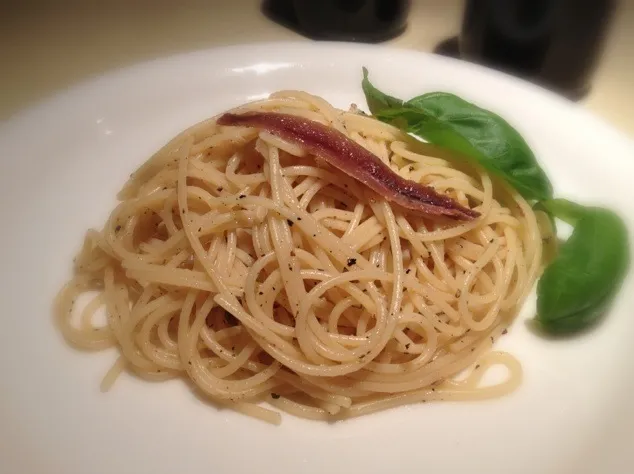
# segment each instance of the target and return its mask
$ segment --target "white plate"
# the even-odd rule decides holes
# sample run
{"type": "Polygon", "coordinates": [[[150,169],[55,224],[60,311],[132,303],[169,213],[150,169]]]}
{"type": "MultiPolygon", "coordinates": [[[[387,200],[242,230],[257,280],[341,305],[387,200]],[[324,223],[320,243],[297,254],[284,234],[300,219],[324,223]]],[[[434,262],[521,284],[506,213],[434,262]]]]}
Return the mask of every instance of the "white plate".
{"type": "Polygon", "coordinates": [[[154,384],[123,376],[108,395],[99,393],[99,381],[115,357],[113,352],[89,354],[70,350],[53,327],[50,312],[51,300],[69,273],[72,258],[87,226],[100,226],[115,203],[115,193],[132,171],[170,137],[189,125],[222,110],[284,88],[299,88],[321,95],[341,107],[364,102],[360,87],[362,65],[368,66],[375,85],[404,98],[430,90],[452,91],[500,113],[522,132],[551,177],[559,195],[608,205],[622,212],[632,233],[634,210],[634,150],[630,142],[576,106],[520,81],[465,63],[406,51],[353,45],[304,43],[251,45],[199,52],[144,64],[85,83],[13,118],[0,126],[0,279],[0,362],[0,471],[16,473],[221,473],[274,472],[279,474],[420,472],[439,473],[551,473],[630,472],[634,455],[628,448],[634,438],[633,383],[634,341],[633,293],[624,290],[606,322],[590,333],[565,341],[548,341],[531,334],[522,322],[533,315],[529,304],[501,345],[522,360],[526,378],[520,390],[507,398],[486,402],[422,404],[334,424],[305,421],[284,415],[282,427],[273,427],[198,400],[182,381],[154,384]]]}

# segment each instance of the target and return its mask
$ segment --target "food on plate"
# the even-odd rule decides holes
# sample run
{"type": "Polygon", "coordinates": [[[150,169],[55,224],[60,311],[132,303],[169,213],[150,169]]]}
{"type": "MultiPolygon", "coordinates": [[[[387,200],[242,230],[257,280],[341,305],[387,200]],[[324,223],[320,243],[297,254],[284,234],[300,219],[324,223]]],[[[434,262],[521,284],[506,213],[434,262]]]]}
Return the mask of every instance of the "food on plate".
{"type": "MultiPolygon", "coordinates": [[[[119,202],[101,230],[89,230],[74,264],[74,275],[55,300],[55,317],[65,338],[76,347],[95,351],[116,346],[120,356],[102,383],[107,390],[123,370],[154,381],[182,377],[216,403],[273,423],[280,423],[279,410],[315,420],[344,419],[418,401],[491,399],[513,391],[522,381],[521,365],[511,354],[491,349],[495,341],[506,333],[541,272],[553,238],[552,216],[560,217],[550,183],[522,138],[504,120],[477,118],[480,141],[466,123],[456,125],[457,107],[469,108],[454,99],[410,104],[385,95],[370,85],[366,74],[363,84],[373,118],[356,110],[340,111],[319,97],[298,91],[281,91],[195,125],[178,135],[133,173],[118,195],[119,202]],[[489,366],[505,366],[506,374],[492,382],[482,380],[489,366]],[[100,326],[94,319],[104,309],[108,323],[100,326]],[[494,155],[506,146],[510,154],[494,155]]],[[[571,323],[543,297],[538,319],[546,329],[571,323]]],[[[605,307],[615,285],[606,281],[598,306],[605,307]]],[[[578,229],[590,211],[577,205],[578,229]]],[[[619,218],[592,217],[618,228],[619,218]]],[[[550,267],[563,257],[567,242],[550,267]]],[[[561,270],[550,279],[561,282],[561,270]]]]}
{"type": "Polygon", "coordinates": [[[217,123],[221,125],[250,126],[267,131],[301,147],[305,151],[310,153],[364,184],[385,199],[396,203],[406,208],[428,216],[445,216],[463,220],[467,220],[478,217],[478,213],[459,204],[454,200],[438,193],[431,187],[422,185],[415,181],[407,179],[394,171],[377,156],[332,126],[293,115],[274,112],[253,112],[240,114],[225,114],[220,117],[217,123]]]}

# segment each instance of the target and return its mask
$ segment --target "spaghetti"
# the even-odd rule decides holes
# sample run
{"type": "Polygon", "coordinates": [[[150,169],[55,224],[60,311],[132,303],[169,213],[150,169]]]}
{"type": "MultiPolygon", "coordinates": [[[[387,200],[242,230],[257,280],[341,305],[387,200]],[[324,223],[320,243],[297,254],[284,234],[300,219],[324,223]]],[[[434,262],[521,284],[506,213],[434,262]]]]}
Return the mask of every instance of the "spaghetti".
{"type": "Polygon", "coordinates": [[[59,328],[71,345],[93,351],[115,346],[121,355],[101,386],[107,390],[123,370],[154,380],[187,377],[197,389],[218,403],[273,423],[280,423],[279,409],[302,417],[323,420],[343,419],[414,402],[492,398],[508,393],[521,383],[521,365],[509,354],[492,350],[492,345],[513,320],[541,270],[542,241],[536,217],[529,205],[514,191],[491,179],[483,170],[458,163],[430,145],[418,142],[395,128],[359,113],[339,111],[320,98],[299,91],[282,91],[265,100],[240,106],[231,113],[276,112],[299,116],[335,128],[380,158],[395,174],[432,188],[481,216],[468,222],[420,215],[390,203],[348,175],[329,166],[301,146],[255,128],[218,125],[216,117],[200,123],[179,134],[137,170],[118,194],[119,202],[101,231],[89,230],[74,266],[74,275],[55,300],[55,313],[59,328]],[[483,384],[482,376],[492,364],[507,367],[507,377],[493,384],[483,384]],[[102,326],[93,320],[104,307],[108,323],[102,326]]]}

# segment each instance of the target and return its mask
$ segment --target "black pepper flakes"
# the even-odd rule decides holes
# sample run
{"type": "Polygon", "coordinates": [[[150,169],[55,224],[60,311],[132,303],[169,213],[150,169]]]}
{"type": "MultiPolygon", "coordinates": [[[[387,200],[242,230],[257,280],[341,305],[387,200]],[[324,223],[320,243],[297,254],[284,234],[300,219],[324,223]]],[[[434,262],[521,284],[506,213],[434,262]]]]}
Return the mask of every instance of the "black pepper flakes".
{"type": "Polygon", "coordinates": [[[264,294],[261,290],[258,294],[261,296],[264,294]]]}
{"type": "Polygon", "coordinates": [[[215,190],[217,190],[217,192],[221,192],[223,191],[223,187],[219,187],[215,190]]]}
{"type": "Polygon", "coordinates": [[[409,350],[409,348],[411,344],[409,343],[408,342],[405,346],[405,349],[408,350],[409,350]]]}
{"type": "Polygon", "coordinates": [[[507,328],[506,330],[505,328],[502,332],[502,335],[506,335],[508,332],[507,328]]]}
{"type": "Polygon", "coordinates": [[[461,296],[461,291],[462,290],[458,289],[455,294],[456,299],[457,298],[460,298],[461,296]]]}
{"type": "Polygon", "coordinates": [[[407,274],[409,274],[411,271],[411,269],[408,269],[404,272],[407,274]]]}
{"type": "Polygon", "coordinates": [[[271,396],[274,399],[279,399],[280,397],[280,395],[276,393],[273,393],[272,391],[271,396]]]}
{"type": "Polygon", "coordinates": [[[119,232],[121,229],[122,228],[121,225],[117,225],[115,228],[115,232],[119,232]]]}
{"type": "Polygon", "coordinates": [[[294,224],[294,223],[291,219],[287,219],[287,221],[288,225],[292,227],[294,224]]]}
{"type": "Polygon", "coordinates": [[[297,217],[297,220],[300,221],[303,219],[301,217],[297,217]]]}
{"type": "Polygon", "coordinates": [[[347,262],[347,266],[351,266],[356,264],[356,258],[348,258],[347,262]]]}
{"type": "Polygon", "coordinates": [[[479,369],[480,368],[480,364],[478,364],[475,366],[475,370],[479,369]]]}
{"type": "Polygon", "coordinates": [[[243,199],[247,197],[245,196],[247,195],[241,194],[239,195],[239,199],[243,199]]]}

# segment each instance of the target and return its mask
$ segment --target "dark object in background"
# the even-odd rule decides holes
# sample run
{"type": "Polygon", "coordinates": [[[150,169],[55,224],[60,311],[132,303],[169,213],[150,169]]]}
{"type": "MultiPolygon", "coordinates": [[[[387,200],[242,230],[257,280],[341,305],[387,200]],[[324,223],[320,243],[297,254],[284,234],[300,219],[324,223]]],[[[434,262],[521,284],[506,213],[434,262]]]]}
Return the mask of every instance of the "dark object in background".
{"type": "Polygon", "coordinates": [[[597,64],[615,5],[616,0],[467,0],[459,44],[459,51],[462,58],[487,65],[528,79],[543,85],[574,99],[583,96],[589,89],[591,76],[597,64]]]}
{"type": "Polygon", "coordinates": [[[275,21],[288,27],[309,38],[320,40],[337,40],[367,42],[379,42],[395,37],[403,32],[407,24],[407,18],[410,8],[411,0],[269,0],[264,2],[262,8],[265,14],[275,21]]]}

